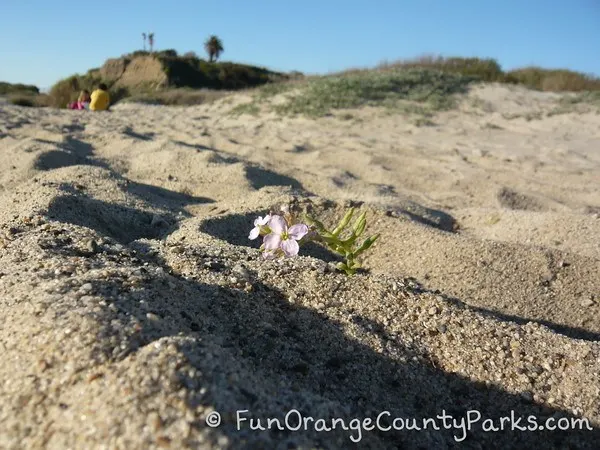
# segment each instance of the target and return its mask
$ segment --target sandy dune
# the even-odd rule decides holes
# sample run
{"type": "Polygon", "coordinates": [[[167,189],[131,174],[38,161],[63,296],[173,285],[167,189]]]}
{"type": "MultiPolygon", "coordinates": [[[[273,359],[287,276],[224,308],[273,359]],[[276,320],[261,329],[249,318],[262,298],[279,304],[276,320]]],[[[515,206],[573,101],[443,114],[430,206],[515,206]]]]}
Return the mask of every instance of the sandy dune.
{"type": "MultiPolygon", "coordinates": [[[[594,431],[524,431],[484,432],[477,423],[461,445],[472,448],[597,448],[600,406],[600,117],[594,110],[557,113],[558,95],[492,85],[475,87],[456,110],[438,114],[429,125],[417,126],[412,118],[373,108],[339,112],[323,119],[281,118],[267,111],[257,116],[228,114],[234,106],[250,99],[244,93],[204,106],[180,108],[117,104],[109,114],[0,106],[0,306],[4,317],[0,324],[0,448],[351,448],[356,431],[269,431],[236,430],[236,410],[249,410],[254,418],[283,417],[291,408],[318,419],[374,417],[387,409],[393,417],[428,418],[447,412],[460,419],[471,409],[497,421],[512,410],[519,416],[586,418],[594,431]],[[319,247],[307,248],[300,259],[265,262],[247,236],[256,215],[290,201],[296,208],[310,208],[331,224],[352,204],[369,211],[369,229],[383,235],[363,261],[371,272],[348,278],[330,269],[335,257],[319,247]],[[221,412],[222,426],[210,429],[204,419],[214,410],[221,412]]],[[[364,431],[358,448],[452,448],[461,430],[364,431]]]]}

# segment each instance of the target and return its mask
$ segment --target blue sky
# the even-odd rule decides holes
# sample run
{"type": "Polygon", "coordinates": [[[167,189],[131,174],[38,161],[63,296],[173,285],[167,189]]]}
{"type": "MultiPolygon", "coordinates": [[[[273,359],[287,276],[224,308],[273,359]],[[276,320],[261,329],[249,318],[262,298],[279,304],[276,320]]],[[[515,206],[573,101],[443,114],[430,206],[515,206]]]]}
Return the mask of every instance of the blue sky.
{"type": "Polygon", "coordinates": [[[495,57],[505,69],[531,65],[566,68],[600,75],[600,0],[520,0],[342,0],[236,0],[144,1],[4,0],[0,12],[0,81],[32,83],[44,88],[67,76],[100,66],[107,59],[142,48],[142,31],[155,32],[155,49],[175,48],[178,52],[195,51],[203,56],[203,41],[212,33],[222,38],[225,49],[221,59],[255,64],[282,71],[299,70],[306,73],[325,73],[352,67],[373,66],[385,60],[391,61],[426,54],[495,57]]]}

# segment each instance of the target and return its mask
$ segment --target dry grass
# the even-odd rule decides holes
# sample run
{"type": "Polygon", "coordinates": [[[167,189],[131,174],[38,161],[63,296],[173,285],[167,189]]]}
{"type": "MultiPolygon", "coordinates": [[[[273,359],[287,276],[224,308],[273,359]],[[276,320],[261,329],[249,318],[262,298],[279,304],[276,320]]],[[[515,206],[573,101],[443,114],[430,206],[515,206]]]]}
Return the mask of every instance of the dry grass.
{"type": "Polygon", "coordinates": [[[27,94],[32,95],[39,94],[39,90],[37,86],[31,85],[27,85],[19,83],[16,84],[4,82],[0,82],[0,95],[21,94],[27,94]]]}
{"type": "Polygon", "coordinates": [[[49,106],[49,99],[48,95],[44,94],[18,93],[12,94],[7,97],[9,103],[14,105],[26,107],[44,107],[49,106]]]}
{"type": "Polygon", "coordinates": [[[458,57],[446,58],[439,56],[434,56],[426,55],[411,59],[399,60],[392,62],[385,61],[381,63],[375,68],[353,68],[332,75],[349,75],[373,71],[381,72],[394,71],[400,69],[422,69],[435,70],[450,73],[456,73],[467,76],[474,76],[483,81],[498,81],[504,76],[500,66],[494,59],[468,58],[462,58],[458,57]]]}
{"type": "Polygon", "coordinates": [[[429,69],[477,77],[480,81],[508,83],[525,85],[530,88],[544,91],[567,92],[596,91],[600,90],[600,78],[566,69],[546,69],[538,67],[528,67],[505,72],[496,60],[489,58],[471,58],[431,56],[427,55],[411,59],[401,60],[390,62],[383,62],[374,69],[360,68],[353,68],[334,75],[347,75],[376,70],[383,72],[391,70],[417,68],[429,69]]]}
{"type": "Polygon", "coordinates": [[[179,89],[172,89],[143,94],[133,95],[124,99],[125,102],[140,103],[158,105],[183,106],[197,105],[210,103],[223,98],[231,94],[231,91],[211,90],[206,89],[198,90],[183,88],[179,89]]]}
{"type": "Polygon", "coordinates": [[[508,72],[508,76],[515,78],[519,83],[528,87],[544,91],[562,92],[567,91],[571,92],[596,91],[600,91],[600,79],[593,76],[567,70],[554,70],[544,69],[537,67],[529,67],[508,72]]]}

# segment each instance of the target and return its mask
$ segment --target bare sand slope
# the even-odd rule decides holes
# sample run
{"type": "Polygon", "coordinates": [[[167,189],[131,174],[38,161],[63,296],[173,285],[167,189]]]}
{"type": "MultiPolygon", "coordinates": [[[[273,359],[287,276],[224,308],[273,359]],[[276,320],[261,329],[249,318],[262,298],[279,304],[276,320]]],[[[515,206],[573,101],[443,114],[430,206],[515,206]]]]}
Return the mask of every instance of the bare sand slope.
{"type": "Polygon", "coordinates": [[[109,114],[0,106],[0,354],[0,449],[47,448],[453,448],[461,429],[413,431],[363,431],[360,445],[352,442],[358,430],[251,431],[246,421],[236,430],[236,410],[249,410],[248,417],[282,419],[292,408],[316,419],[377,417],[383,410],[401,418],[433,418],[445,411],[460,420],[472,409],[499,425],[502,416],[535,416],[541,425],[547,417],[569,421],[586,418],[594,431],[485,431],[477,423],[461,445],[467,448],[597,448],[600,407],[600,116],[594,111],[556,114],[559,96],[491,85],[473,89],[457,110],[441,113],[425,124],[375,108],[339,112],[323,119],[283,118],[270,113],[236,116],[228,111],[249,99],[243,93],[207,106],[179,108],[119,104],[109,114]],[[265,262],[247,236],[256,215],[286,203],[315,212],[331,224],[352,204],[370,212],[369,230],[383,234],[364,261],[370,272],[349,278],[330,269],[335,256],[314,245],[294,260],[265,262]],[[222,426],[210,429],[204,421],[213,410],[221,413],[222,426]]]}

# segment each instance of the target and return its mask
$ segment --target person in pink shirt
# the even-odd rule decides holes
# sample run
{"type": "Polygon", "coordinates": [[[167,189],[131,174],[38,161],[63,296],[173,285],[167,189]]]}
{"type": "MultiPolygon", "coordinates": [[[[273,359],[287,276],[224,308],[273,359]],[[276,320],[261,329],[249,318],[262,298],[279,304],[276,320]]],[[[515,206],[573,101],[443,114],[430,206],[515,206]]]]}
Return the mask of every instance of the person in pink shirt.
{"type": "Polygon", "coordinates": [[[78,100],[67,105],[68,109],[78,110],[82,110],[89,109],[89,105],[91,100],[90,94],[87,90],[83,90],[80,94],[78,100]]]}

